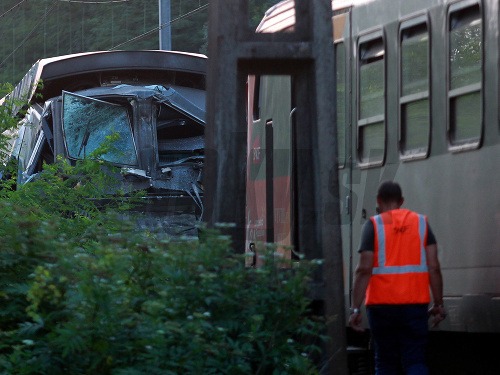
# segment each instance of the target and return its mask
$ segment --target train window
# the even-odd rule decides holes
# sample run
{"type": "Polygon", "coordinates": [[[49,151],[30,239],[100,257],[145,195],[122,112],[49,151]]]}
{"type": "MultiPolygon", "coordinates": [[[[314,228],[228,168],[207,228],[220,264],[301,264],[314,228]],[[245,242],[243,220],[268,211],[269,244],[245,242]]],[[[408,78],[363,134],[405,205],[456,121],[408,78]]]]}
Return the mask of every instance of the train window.
{"type": "Polygon", "coordinates": [[[346,55],[344,43],[339,43],[335,45],[336,67],[337,111],[336,110],[337,130],[338,158],[338,163],[339,167],[343,167],[345,165],[346,155],[346,149],[345,145],[346,139],[345,135],[346,133],[346,110],[346,96],[347,92],[346,87],[346,55]]]}
{"type": "Polygon", "coordinates": [[[400,42],[400,140],[401,159],[405,160],[426,157],[428,153],[430,136],[430,112],[429,89],[429,34],[426,21],[418,23],[413,20],[401,25],[400,42]]]}
{"type": "MultiPolygon", "coordinates": [[[[178,164],[188,161],[201,160],[204,148],[204,126],[194,120],[189,116],[176,109],[172,108],[171,103],[162,103],[160,98],[158,105],[156,124],[156,132],[158,148],[158,161],[160,166],[168,166],[172,164],[178,164]]],[[[190,107],[185,107],[186,113],[189,114],[190,107]]],[[[182,102],[178,98],[178,103],[182,102]]]]}
{"type": "Polygon", "coordinates": [[[254,80],[253,101],[253,120],[257,122],[260,118],[260,89],[261,77],[261,75],[254,76],[254,80]]]}
{"type": "MultiPolygon", "coordinates": [[[[26,170],[28,163],[31,151],[35,145],[36,137],[34,126],[25,123],[20,130],[19,137],[20,142],[20,146],[16,155],[19,161],[18,166],[19,170],[18,171],[20,174],[26,170]]],[[[22,178],[19,175],[18,178],[22,178]]]]}
{"type": "Polygon", "coordinates": [[[384,44],[382,36],[378,38],[359,42],[358,83],[359,102],[358,113],[358,158],[361,166],[381,165],[385,154],[385,77],[384,44]]]}
{"type": "Polygon", "coordinates": [[[460,3],[450,6],[448,28],[449,33],[448,46],[448,59],[449,81],[448,91],[449,131],[449,138],[452,150],[459,150],[479,147],[482,131],[482,50],[483,46],[482,37],[483,30],[480,6],[476,2],[471,6],[459,8],[460,3]]]}
{"type": "Polygon", "coordinates": [[[109,162],[126,165],[138,165],[136,150],[132,133],[132,126],[127,111],[125,107],[100,100],[63,91],[63,126],[65,142],[70,158],[82,159],[94,152],[104,145],[109,136],[116,134],[119,138],[101,158],[109,162]]]}

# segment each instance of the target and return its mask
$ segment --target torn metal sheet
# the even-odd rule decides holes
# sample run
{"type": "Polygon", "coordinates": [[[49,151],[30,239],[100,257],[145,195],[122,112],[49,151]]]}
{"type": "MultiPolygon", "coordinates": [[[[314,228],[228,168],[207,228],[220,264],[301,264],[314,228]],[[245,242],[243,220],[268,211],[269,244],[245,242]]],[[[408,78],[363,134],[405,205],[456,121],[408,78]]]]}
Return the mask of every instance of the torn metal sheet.
{"type": "Polygon", "coordinates": [[[11,156],[18,164],[18,186],[27,183],[41,173],[43,163],[53,163],[59,155],[73,162],[91,156],[112,135],[117,139],[105,154],[98,156],[115,167],[112,173],[118,177],[119,185],[109,187],[110,195],[119,190],[127,192],[147,191],[142,204],[132,210],[142,215],[140,226],[159,232],[171,234],[193,234],[203,212],[203,185],[205,113],[205,70],[206,58],[202,56],[162,51],[122,51],[114,51],[42,60],[34,66],[12,94],[3,101],[20,93],[29,93],[28,100],[31,105],[25,117],[21,118],[19,128],[13,139],[11,156]],[[45,77],[44,85],[36,85],[34,77],[45,77]],[[141,67],[141,56],[145,63],[141,67]]]}

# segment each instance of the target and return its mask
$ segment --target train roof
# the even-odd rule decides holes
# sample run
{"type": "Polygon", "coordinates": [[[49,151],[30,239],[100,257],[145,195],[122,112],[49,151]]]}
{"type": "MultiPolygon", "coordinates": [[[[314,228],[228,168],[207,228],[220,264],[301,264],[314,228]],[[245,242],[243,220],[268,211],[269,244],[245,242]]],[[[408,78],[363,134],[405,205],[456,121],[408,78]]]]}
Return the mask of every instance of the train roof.
{"type": "Polygon", "coordinates": [[[0,100],[0,106],[6,99],[20,100],[32,103],[38,101],[40,96],[45,100],[58,94],[63,90],[80,89],[95,86],[104,79],[110,80],[117,76],[122,78],[123,74],[149,76],[152,81],[156,75],[160,77],[167,72],[175,72],[206,76],[206,55],[174,51],[152,50],[140,50],[136,51],[99,51],[74,54],[41,59],[36,62],[8,96],[0,100]]]}
{"type": "MultiPolygon", "coordinates": [[[[264,17],[256,29],[257,32],[266,33],[270,33],[282,31],[292,31],[295,23],[295,0],[284,0],[272,7],[266,12],[264,17]]],[[[337,12],[343,9],[347,9],[353,6],[358,0],[332,0],[332,11],[337,12]]],[[[360,0],[363,1],[367,0],[360,0]]]]}

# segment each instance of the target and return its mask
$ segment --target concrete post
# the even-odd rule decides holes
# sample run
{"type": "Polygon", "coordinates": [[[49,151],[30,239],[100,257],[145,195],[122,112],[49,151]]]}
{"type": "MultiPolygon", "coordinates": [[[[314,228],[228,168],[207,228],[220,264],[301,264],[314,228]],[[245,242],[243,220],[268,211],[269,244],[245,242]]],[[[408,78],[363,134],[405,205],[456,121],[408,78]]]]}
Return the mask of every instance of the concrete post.
{"type": "Polygon", "coordinates": [[[231,235],[236,252],[244,252],[245,236],[245,203],[247,130],[245,103],[245,83],[248,74],[285,74],[294,76],[294,96],[297,102],[296,161],[295,169],[299,183],[296,188],[297,202],[296,213],[299,240],[295,244],[308,259],[324,259],[324,264],[311,286],[311,295],[319,304],[326,317],[330,339],[325,350],[325,364],[320,373],[340,375],[347,374],[346,340],[338,180],[335,104],[335,79],[331,0],[295,0],[296,20],[295,31],[290,33],[255,34],[248,26],[247,0],[211,0],[209,10],[209,55],[205,180],[206,220],[210,226],[219,222],[235,224],[227,233],[231,235]]]}

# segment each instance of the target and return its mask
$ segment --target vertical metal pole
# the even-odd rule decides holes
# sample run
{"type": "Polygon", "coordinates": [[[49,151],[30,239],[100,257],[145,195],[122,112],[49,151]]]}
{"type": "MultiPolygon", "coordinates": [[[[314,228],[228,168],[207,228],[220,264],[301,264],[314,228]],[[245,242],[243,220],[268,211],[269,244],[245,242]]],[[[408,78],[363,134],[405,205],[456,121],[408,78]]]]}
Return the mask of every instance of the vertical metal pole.
{"type": "Polygon", "coordinates": [[[163,50],[172,50],[171,41],[171,4],[170,0],[159,0],[159,48],[163,50]]]}
{"type": "MultiPolygon", "coordinates": [[[[46,51],[46,44],[47,26],[47,17],[44,17],[44,33],[43,37],[44,43],[43,57],[45,57],[47,56],[46,51]]],[[[43,14],[47,15],[47,6],[45,3],[45,13],[43,14]]],[[[82,49],[83,51],[83,47],[82,45],[82,49]]]]}

